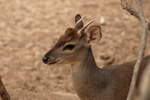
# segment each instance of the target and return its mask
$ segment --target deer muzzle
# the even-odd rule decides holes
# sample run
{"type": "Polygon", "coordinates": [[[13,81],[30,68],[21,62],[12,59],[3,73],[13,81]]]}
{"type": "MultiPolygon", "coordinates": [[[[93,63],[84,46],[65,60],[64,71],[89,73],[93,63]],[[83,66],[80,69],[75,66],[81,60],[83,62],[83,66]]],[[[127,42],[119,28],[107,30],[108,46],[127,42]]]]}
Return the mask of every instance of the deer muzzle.
{"type": "Polygon", "coordinates": [[[50,65],[48,64],[54,64],[59,62],[60,61],[52,56],[48,56],[50,57],[43,56],[42,59],[43,63],[50,65]]]}
{"type": "Polygon", "coordinates": [[[42,58],[43,63],[47,64],[49,62],[49,58],[44,56],[42,58]]]}

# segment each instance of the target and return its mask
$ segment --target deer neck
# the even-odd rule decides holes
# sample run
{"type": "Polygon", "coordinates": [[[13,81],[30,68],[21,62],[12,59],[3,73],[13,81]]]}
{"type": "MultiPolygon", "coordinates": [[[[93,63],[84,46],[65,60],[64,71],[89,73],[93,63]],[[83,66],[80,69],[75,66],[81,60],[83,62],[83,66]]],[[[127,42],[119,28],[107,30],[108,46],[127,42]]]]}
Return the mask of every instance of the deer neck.
{"type": "Polygon", "coordinates": [[[98,78],[100,77],[96,77],[97,71],[101,71],[100,70],[97,66],[94,59],[91,48],[86,52],[86,54],[81,56],[83,57],[81,61],[81,58],[80,61],[73,65],[72,64],[71,70],[73,85],[79,97],[86,97],[87,95],[91,95],[91,92],[95,93],[93,92],[98,89],[95,87],[96,83],[95,80],[98,80],[94,78],[98,78]],[[90,90],[87,89],[91,88],[90,89],[90,90]],[[87,92],[88,91],[90,92],[87,92]]]}
{"type": "Polygon", "coordinates": [[[86,52],[82,53],[84,55],[80,56],[80,54],[78,59],[80,59],[75,63],[71,65],[71,69],[72,73],[74,73],[80,71],[86,71],[84,72],[88,71],[86,72],[92,71],[93,71],[93,70],[98,68],[95,61],[91,48],[89,48],[86,52]]]}
{"type": "Polygon", "coordinates": [[[79,59],[81,60],[75,63],[75,64],[71,66],[71,72],[74,85],[79,85],[80,83],[84,84],[83,83],[93,79],[93,76],[94,78],[97,70],[98,72],[99,68],[97,66],[95,61],[93,55],[91,48],[89,48],[88,51],[87,51],[81,54],[85,54],[79,57],[82,57],[79,59]]]}

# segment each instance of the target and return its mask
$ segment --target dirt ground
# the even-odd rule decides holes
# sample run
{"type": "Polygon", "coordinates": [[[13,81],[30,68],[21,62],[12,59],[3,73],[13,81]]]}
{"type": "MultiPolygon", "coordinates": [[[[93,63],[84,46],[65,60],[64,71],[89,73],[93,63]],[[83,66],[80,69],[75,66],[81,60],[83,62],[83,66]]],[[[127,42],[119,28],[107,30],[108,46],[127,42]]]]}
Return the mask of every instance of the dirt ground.
{"type": "MultiPolygon", "coordinates": [[[[100,42],[96,45],[92,46],[96,61],[99,66],[102,67],[106,64],[110,64],[112,65],[119,64],[136,59],[139,51],[142,33],[142,28],[138,20],[122,9],[120,4],[120,0],[55,0],[0,0],[0,75],[10,95],[13,100],[51,100],[50,94],[53,92],[59,91],[63,92],[74,93],[74,89],[72,85],[70,73],[69,66],[57,66],[53,65],[49,66],[42,63],[41,59],[44,54],[55,44],[60,35],[62,35],[65,31],[65,29],[74,25],[74,16],[79,13],[82,15],[87,15],[85,22],[87,22],[94,18],[95,20],[94,24],[99,24],[101,21],[101,25],[103,36],[100,42]],[[107,60],[102,59],[107,56],[111,58],[107,60]]],[[[150,22],[150,12],[149,14],[150,6],[150,0],[143,0],[145,15],[148,21],[150,22]]],[[[145,55],[150,54],[150,37],[148,34],[147,49],[145,55]]],[[[137,10],[135,0],[128,0],[127,2],[134,8],[137,10]]]]}

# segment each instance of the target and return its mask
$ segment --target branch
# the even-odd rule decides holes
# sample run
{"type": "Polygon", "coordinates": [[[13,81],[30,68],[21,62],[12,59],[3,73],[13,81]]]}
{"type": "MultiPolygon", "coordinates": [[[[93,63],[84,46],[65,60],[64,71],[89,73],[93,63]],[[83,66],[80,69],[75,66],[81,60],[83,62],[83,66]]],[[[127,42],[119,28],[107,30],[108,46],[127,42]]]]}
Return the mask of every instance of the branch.
{"type": "Polygon", "coordinates": [[[123,8],[123,9],[127,10],[130,14],[134,16],[141,22],[143,30],[143,34],[142,38],[141,47],[138,58],[134,67],[133,74],[130,87],[128,95],[127,100],[131,100],[133,97],[133,95],[135,91],[135,86],[138,74],[138,72],[142,59],[144,55],[144,52],[146,47],[146,43],[148,30],[150,30],[150,24],[146,21],[144,16],[142,2],[141,0],[137,0],[138,10],[139,8],[139,13],[132,8],[127,4],[125,0],[121,0],[121,4],[123,8]]]}
{"type": "Polygon", "coordinates": [[[140,90],[139,93],[140,91],[139,96],[136,100],[150,100],[150,94],[149,96],[150,92],[150,61],[148,65],[144,71],[144,74],[143,72],[142,78],[140,84],[140,90]]]}
{"type": "MultiPolygon", "coordinates": [[[[140,22],[140,17],[138,12],[136,11],[129,5],[128,4],[125,0],[121,0],[121,4],[123,9],[127,11],[132,15],[135,16],[140,22]]],[[[147,20],[146,23],[148,23],[148,29],[150,32],[150,24],[147,20]]]]}
{"type": "MultiPolygon", "coordinates": [[[[138,10],[139,8],[139,15],[137,12],[133,11],[133,8],[132,11],[135,12],[131,14],[137,15],[135,17],[139,19],[142,25],[143,30],[143,34],[142,39],[140,52],[138,58],[134,67],[133,75],[132,78],[130,87],[128,95],[127,100],[131,100],[133,97],[135,90],[135,86],[138,74],[138,72],[142,59],[144,55],[144,52],[146,47],[146,43],[148,30],[148,24],[145,19],[143,11],[142,1],[141,0],[137,0],[138,10]]],[[[130,12],[131,11],[131,7],[127,7],[130,8],[130,12]]],[[[121,0],[123,1],[125,0],[121,0]]]]}
{"type": "Polygon", "coordinates": [[[11,99],[2,81],[0,77],[0,98],[3,100],[11,100],[11,99]]]}

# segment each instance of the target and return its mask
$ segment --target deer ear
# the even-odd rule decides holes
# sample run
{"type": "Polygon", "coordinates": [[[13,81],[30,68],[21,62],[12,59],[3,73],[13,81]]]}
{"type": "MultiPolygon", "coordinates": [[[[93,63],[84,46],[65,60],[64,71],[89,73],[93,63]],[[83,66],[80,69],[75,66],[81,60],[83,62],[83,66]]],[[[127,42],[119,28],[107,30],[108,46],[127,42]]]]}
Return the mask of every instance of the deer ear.
{"type": "Polygon", "coordinates": [[[92,44],[99,41],[100,40],[102,36],[101,31],[101,27],[96,25],[92,26],[87,30],[87,37],[89,41],[90,44],[92,44]]]}
{"type": "MultiPolygon", "coordinates": [[[[80,30],[83,26],[83,21],[81,21],[76,25],[75,29],[80,30]]],[[[79,14],[78,13],[75,17],[75,23],[76,23],[81,19],[81,15],[79,14]]]]}

